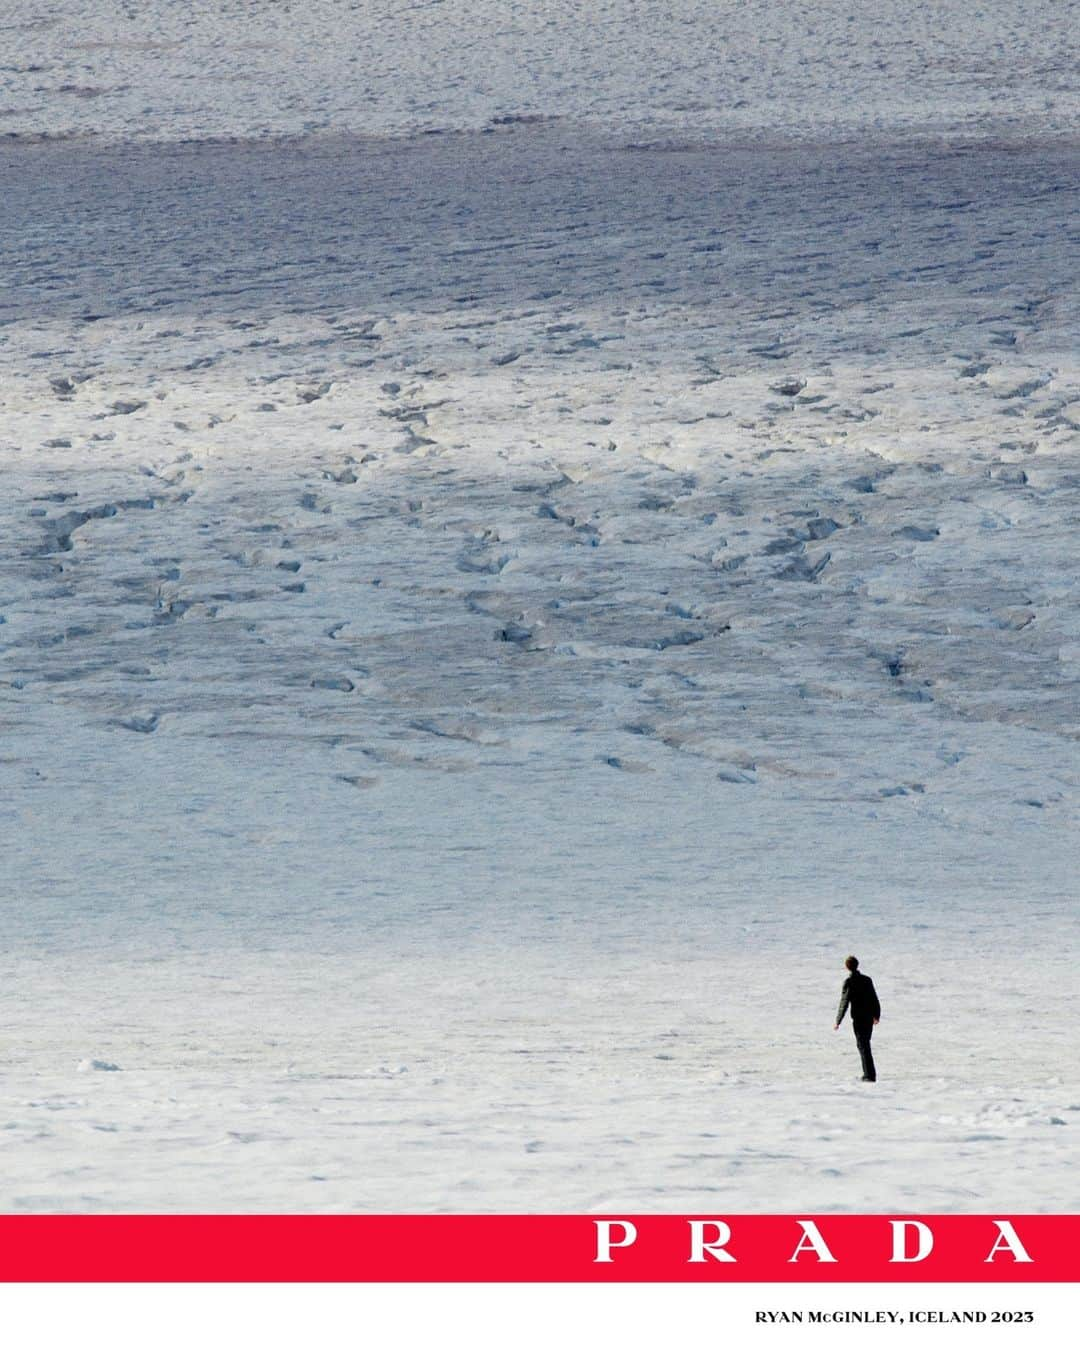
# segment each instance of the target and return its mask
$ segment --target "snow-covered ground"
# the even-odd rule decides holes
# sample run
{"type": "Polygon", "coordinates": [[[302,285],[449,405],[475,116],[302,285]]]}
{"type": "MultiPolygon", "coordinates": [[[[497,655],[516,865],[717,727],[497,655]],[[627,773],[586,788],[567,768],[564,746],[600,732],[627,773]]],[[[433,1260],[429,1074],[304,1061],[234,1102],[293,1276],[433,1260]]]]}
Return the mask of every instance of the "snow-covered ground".
{"type": "Polygon", "coordinates": [[[598,123],[621,132],[676,130],[698,138],[719,134],[813,138],[942,129],[980,136],[1073,134],[1080,109],[1079,0],[830,0],[183,0],[5,0],[0,20],[0,135],[83,136],[144,140],[316,135],[331,132],[396,135],[489,127],[508,117],[598,123]]]}
{"type": "Polygon", "coordinates": [[[1045,101],[1075,99],[1067,5],[924,6],[905,30],[897,6],[607,5],[577,43],[586,7],[502,5],[505,29],[462,4],[416,8],[439,42],[381,3],[354,7],[379,56],[353,90],[343,4],[139,6],[7,5],[9,145],[0,145],[0,848],[6,879],[0,978],[0,1207],[9,1210],[1077,1210],[1076,832],[1080,809],[1078,209],[1080,150],[1045,101]],[[876,1086],[861,1085],[851,1030],[831,1031],[844,955],[855,950],[883,997],[876,1086]],[[750,82],[742,122],[693,66],[726,37],[732,71],[752,71],[771,33],[787,66],[750,82]],[[647,23],[662,55],[630,109],[647,23]],[[838,59],[829,43],[853,14],[858,61],[838,59]],[[59,85],[108,79],[128,89],[78,100],[59,85]],[[795,16],[821,29],[801,77],[795,16]],[[502,52],[535,55],[536,85],[513,78],[502,52]],[[36,62],[39,106],[19,103],[36,62]],[[872,78],[873,12],[885,73],[872,78]],[[666,108],[692,87],[706,107],[666,108]]]}

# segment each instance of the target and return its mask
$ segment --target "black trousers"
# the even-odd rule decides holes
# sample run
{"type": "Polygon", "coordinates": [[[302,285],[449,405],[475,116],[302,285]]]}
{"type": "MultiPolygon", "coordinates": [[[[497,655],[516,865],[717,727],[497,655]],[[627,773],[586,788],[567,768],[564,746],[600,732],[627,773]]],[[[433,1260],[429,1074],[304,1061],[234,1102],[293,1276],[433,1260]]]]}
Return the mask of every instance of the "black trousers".
{"type": "Polygon", "coordinates": [[[870,1081],[876,1081],[876,1071],[871,1050],[871,1038],[873,1030],[873,1021],[853,1021],[853,1026],[857,1046],[859,1050],[864,1078],[870,1081]]]}

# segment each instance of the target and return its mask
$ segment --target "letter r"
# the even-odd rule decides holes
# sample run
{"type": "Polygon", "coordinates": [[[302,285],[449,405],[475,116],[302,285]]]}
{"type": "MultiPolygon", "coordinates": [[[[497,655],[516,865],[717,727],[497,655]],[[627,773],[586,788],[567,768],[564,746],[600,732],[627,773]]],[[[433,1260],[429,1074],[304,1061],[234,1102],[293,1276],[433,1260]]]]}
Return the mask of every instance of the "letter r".
{"type": "Polygon", "coordinates": [[[594,1263],[610,1263],[614,1260],[610,1253],[613,1249],[627,1247],[636,1242],[637,1232],[635,1225],[629,1221],[594,1221],[597,1231],[597,1254],[594,1259],[594,1263]],[[616,1227],[623,1233],[620,1240],[613,1240],[613,1231],[616,1227]]]}
{"type": "Polygon", "coordinates": [[[691,1240],[691,1252],[689,1263],[705,1263],[707,1254],[717,1261],[735,1262],[736,1258],[724,1249],[730,1240],[731,1232],[729,1225],[722,1221],[690,1220],[691,1240]],[[710,1240],[706,1240],[706,1229],[714,1230],[710,1240]]]}

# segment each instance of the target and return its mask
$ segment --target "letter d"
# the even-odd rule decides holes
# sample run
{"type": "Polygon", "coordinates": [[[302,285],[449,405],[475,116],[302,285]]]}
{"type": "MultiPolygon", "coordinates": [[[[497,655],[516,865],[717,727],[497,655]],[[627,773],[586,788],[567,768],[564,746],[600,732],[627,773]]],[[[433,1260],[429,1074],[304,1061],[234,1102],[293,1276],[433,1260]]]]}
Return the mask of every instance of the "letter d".
{"type": "Polygon", "coordinates": [[[920,1262],[928,1257],[934,1246],[933,1234],[926,1224],[913,1220],[891,1221],[893,1236],[892,1256],[889,1263],[909,1263],[920,1262]],[[917,1243],[916,1252],[912,1255],[907,1255],[907,1231],[912,1228],[917,1234],[917,1243]]]}
{"type": "Polygon", "coordinates": [[[616,1248],[628,1247],[636,1241],[637,1233],[635,1225],[629,1221],[594,1221],[597,1229],[597,1253],[593,1263],[609,1263],[613,1261],[611,1251],[616,1248]],[[622,1230],[621,1240],[613,1241],[613,1231],[616,1227],[622,1230]]]}

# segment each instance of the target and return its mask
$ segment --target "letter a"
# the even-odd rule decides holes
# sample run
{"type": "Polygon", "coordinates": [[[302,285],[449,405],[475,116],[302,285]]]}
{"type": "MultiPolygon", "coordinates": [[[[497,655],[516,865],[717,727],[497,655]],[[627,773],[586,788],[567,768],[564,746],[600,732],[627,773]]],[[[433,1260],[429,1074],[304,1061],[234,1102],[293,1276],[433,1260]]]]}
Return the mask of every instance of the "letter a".
{"type": "Polygon", "coordinates": [[[890,1263],[910,1263],[923,1261],[933,1249],[933,1234],[926,1224],[915,1220],[890,1221],[893,1232],[893,1247],[890,1263]],[[917,1234],[917,1249],[914,1255],[906,1255],[908,1229],[913,1229],[917,1234]]]}
{"type": "Polygon", "coordinates": [[[707,1253],[717,1261],[728,1262],[735,1262],[736,1258],[724,1249],[731,1238],[730,1225],[721,1221],[712,1221],[690,1220],[691,1238],[691,1252],[689,1263],[705,1263],[707,1253]],[[706,1242],[705,1233],[706,1228],[716,1230],[711,1242],[706,1242]]]}
{"type": "Polygon", "coordinates": [[[1019,1239],[1011,1222],[1006,1220],[994,1220],[999,1231],[999,1235],[984,1263],[993,1263],[998,1251],[1006,1249],[1012,1253],[1015,1263],[1032,1262],[1033,1258],[1028,1254],[1019,1239]]]}
{"type": "Polygon", "coordinates": [[[797,1220],[803,1231],[803,1235],[788,1263],[797,1262],[801,1253],[810,1250],[815,1252],[820,1262],[835,1262],[836,1258],[832,1254],[827,1246],[816,1225],[813,1221],[797,1220]]]}
{"type": "Polygon", "coordinates": [[[613,1248],[628,1247],[636,1241],[637,1233],[635,1225],[629,1221],[594,1221],[597,1229],[597,1253],[593,1263],[609,1263],[613,1261],[611,1254],[613,1248]],[[612,1241],[612,1232],[616,1227],[622,1229],[622,1238],[618,1241],[612,1241]]]}

